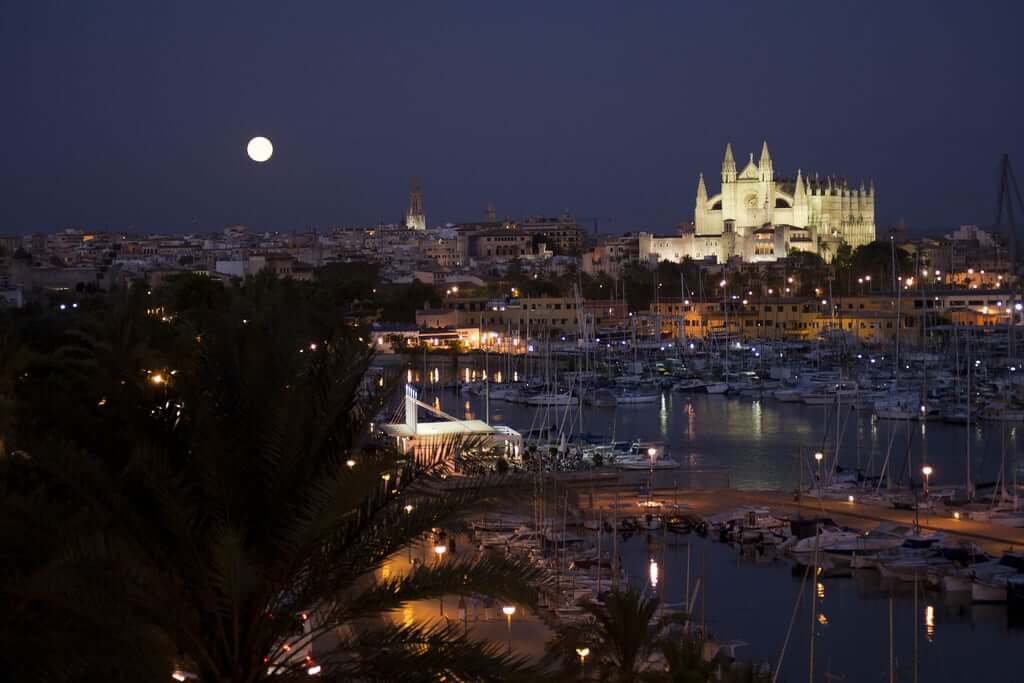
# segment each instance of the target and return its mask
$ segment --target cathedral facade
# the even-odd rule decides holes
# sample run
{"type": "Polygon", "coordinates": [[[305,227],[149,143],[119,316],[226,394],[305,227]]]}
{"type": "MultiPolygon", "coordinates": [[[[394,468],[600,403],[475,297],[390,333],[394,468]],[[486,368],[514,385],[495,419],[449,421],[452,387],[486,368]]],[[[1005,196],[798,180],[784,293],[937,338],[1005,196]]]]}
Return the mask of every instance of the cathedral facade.
{"type": "Polygon", "coordinates": [[[714,258],[721,263],[737,256],[748,262],[773,261],[786,256],[791,249],[815,252],[829,262],[839,245],[844,242],[855,248],[875,240],[874,185],[852,189],[843,178],[805,176],[798,170],[795,178],[776,178],[768,146],[764,143],[757,163],[752,153],[742,171],[738,172],[731,145],[727,145],[721,171],[721,191],[710,196],[702,173],[698,181],[693,226],[685,228],[679,238],[661,238],[650,235],[641,235],[641,257],[674,260],[687,256],[696,259],[714,258]]]}

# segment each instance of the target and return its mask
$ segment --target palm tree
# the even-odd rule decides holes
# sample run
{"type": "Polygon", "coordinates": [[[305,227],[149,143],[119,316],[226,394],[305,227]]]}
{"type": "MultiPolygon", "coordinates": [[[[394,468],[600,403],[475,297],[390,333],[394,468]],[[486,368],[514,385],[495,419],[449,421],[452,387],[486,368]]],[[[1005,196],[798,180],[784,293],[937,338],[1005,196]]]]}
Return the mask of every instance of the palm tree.
{"type": "Polygon", "coordinates": [[[664,660],[666,671],[664,680],[670,683],[705,683],[710,680],[716,667],[713,663],[706,660],[704,656],[704,639],[694,636],[683,636],[675,639],[663,638],[659,644],[660,653],[664,660]]]}
{"type": "Polygon", "coordinates": [[[673,613],[657,618],[659,602],[656,597],[647,596],[635,590],[610,593],[604,604],[583,601],[580,606],[593,619],[593,625],[581,626],[575,625],[562,629],[549,647],[550,659],[561,658],[569,671],[573,665],[578,667],[577,648],[588,648],[593,657],[592,665],[598,669],[601,680],[627,682],[663,679],[663,673],[649,669],[673,627],[686,623],[688,616],[678,613],[673,613]]]}
{"type": "Polygon", "coordinates": [[[21,379],[30,360],[30,355],[27,348],[15,336],[12,330],[9,328],[0,333],[0,459],[7,454],[7,439],[14,427],[14,418],[15,408],[14,397],[16,384],[21,379]]]}
{"type": "MultiPolygon", "coordinates": [[[[166,361],[179,371],[168,380],[143,387],[132,433],[145,435],[125,457],[111,459],[71,439],[39,441],[28,459],[3,463],[0,494],[0,569],[7,579],[0,590],[0,665],[28,680],[154,680],[182,668],[205,682],[247,683],[264,680],[306,680],[312,666],[327,680],[508,680],[525,669],[524,662],[442,623],[397,624],[386,615],[411,602],[454,593],[481,593],[530,606],[542,573],[527,562],[488,555],[451,559],[383,578],[378,570],[405,547],[445,523],[482,496],[479,484],[455,485],[438,477],[444,465],[464,444],[449,442],[434,459],[410,458],[366,442],[367,426],[382,398],[364,377],[372,351],[348,331],[310,340],[306,327],[281,324],[296,314],[288,301],[243,322],[232,316],[204,332],[199,347],[166,361]]],[[[99,351],[80,359],[95,364],[109,352],[100,345],[82,345],[99,351]]]]}

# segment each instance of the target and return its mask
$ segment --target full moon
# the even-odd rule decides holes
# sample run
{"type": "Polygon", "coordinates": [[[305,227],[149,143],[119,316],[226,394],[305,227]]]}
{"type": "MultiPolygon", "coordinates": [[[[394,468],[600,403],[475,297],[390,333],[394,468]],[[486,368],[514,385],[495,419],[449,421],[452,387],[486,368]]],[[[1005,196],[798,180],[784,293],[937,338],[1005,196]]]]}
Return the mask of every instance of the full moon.
{"type": "Polygon", "coordinates": [[[247,146],[247,154],[253,161],[262,163],[268,161],[271,157],[273,153],[273,146],[270,140],[265,137],[259,136],[251,139],[247,146]]]}

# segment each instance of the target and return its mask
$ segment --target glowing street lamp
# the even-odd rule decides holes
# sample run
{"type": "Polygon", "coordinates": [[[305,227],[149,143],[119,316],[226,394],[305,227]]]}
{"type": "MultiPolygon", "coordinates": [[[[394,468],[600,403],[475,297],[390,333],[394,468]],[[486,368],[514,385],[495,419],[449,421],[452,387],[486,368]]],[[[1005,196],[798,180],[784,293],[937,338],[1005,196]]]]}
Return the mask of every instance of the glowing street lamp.
{"type": "Polygon", "coordinates": [[[356,466],[356,461],[352,459],[347,459],[345,465],[350,469],[354,468],[355,464],[356,466]]]}
{"type": "Polygon", "coordinates": [[[924,494],[927,498],[928,494],[929,480],[930,476],[933,472],[933,467],[926,465],[922,468],[922,472],[925,478],[924,485],[924,494]]]}
{"type": "Polygon", "coordinates": [[[576,653],[580,659],[581,673],[584,667],[586,657],[590,655],[590,650],[587,646],[582,648],[576,648],[576,653]]]}
{"type": "Polygon", "coordinates": [[[814,457],[817,463],[819,484],[820,487],[822,476],[822,463],[824,458],[824,454],[819,451],[814,454],[814,457]]]}
{"type": "Polygon", "coordinates": [[[508,651],[511,654],[511,620],[516,610],[516,606],[507,605],[502,608],[502,613],[507,617],[508,651]]]}
{"type": "MultiPolygon", "coordinates": [[[[438,563],[440,563],[444,554],[445,554],[448,547],[439,543],[434,546],[433,549],[436,555],[438,563]]],[[[443,596],[439,596],[439,606],[440,616],[444,618],[444,609],[443,596]]]]}

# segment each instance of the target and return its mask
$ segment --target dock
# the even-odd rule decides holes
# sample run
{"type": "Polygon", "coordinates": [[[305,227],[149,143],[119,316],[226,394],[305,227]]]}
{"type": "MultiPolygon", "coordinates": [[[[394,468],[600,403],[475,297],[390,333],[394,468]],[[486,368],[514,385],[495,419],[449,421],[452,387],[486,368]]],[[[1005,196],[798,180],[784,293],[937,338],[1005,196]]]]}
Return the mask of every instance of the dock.
{"type": "MultiPolygon", "coordinates": [[[[911,526],[915,525],[915,512],[865,502],[825,499],[804,495],[798,503],[791,492],[771,491],[748,491],[732,489],[692,490],[677,490],[673,488],[656,488],[651,493],[652,499],[667,503],[677,503],[685,506],[699,516],[708,516],[745,506],[766,507],[775,512],[789,515],[820,516],[831,518],[837,524],[858,528],[867,528],[879,523],[891,523],[911,526]]],[[[1024,547],[1024,529],[1004,526],[988,522],[954,518],[935,511],[922,511],[918,514],[917,523],[921,528],[973,541],[990,552],[997,553],[1010,549],[1024,547]]],[[[580,510],[589,509],[611,511],[615,504],[637,497],[634,488],[612,491],[604,487],[593,494],[591,508],[589,495],[579,495],[580,510]]]]}

